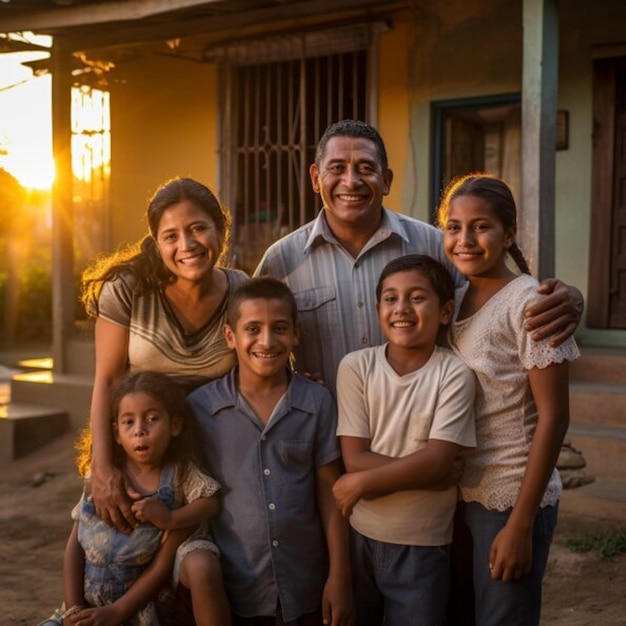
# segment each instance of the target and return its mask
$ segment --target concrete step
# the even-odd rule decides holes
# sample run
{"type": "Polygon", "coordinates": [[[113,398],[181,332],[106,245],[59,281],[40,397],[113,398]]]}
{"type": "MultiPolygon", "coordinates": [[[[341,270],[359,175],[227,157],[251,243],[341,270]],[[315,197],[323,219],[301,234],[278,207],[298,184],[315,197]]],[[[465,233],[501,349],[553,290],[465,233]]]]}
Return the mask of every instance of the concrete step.
{"type": "Polygon", "coordinates": [[[575,382],[579,381],[601,383],[612,383],[626,385],[626,348],[594,347],[582,346],[580,358],[570,364],[569,368],[571,381],[575,382]]]}
{"type": "Polygon", "coordinates": [[[626,480],[617,480],[605,478],[597,478],[595,482],[575,489],[563,490],[560,503],[560,511],[577,515],[583,515],[615,520],[626,523],[626,480]]]}
{"type": "Polygon", "coordinates": [[[58,408],[68,414],[72,428],[79,429],[85,426],[88,420],[93,382],[93,377],[90,373],[85,375],[71,374],[58,374],[48,370],[32,371],[13,375],[11,382],[11,402],[34,403],[45,406],[58,408]]]}
{"type": "Polygon", "coordinates": [[[595,424],[607,426],[621,426],[626,427],[626,384],[618,383],[606,383],[574,381],[570,383],[570,419],[572,423],[595,424]]]}
{"type": "Polygon", "coordinates": [[[572,422],[569,427],[567,437],[574,447],[582,452],[587,464],[586,470],[598,479],[603,478],[626,481],[626,427],[610,426],[594,423],[584,423],[572,422]]]}
{"type": "Polygon", "coordinates": [[[68,413],[60,409],[34,404],[11,402],[0,407],[0,467],[35,450],[48,443],[53,439],[67,432],[70,428],[70,419],[68,413]]]}

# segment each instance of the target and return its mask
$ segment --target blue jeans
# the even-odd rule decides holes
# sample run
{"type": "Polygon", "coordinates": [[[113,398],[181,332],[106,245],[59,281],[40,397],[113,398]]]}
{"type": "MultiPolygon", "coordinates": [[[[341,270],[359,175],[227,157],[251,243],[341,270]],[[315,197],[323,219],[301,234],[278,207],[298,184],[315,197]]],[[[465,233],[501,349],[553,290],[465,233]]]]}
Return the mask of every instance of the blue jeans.
{"type": "Polygon", "coordinates": [[[489,568],[489,556],[492,543],[498,533],[504,526],[508,519],[512,509],[504,511],[490,510],[475,502],[463,503],[465,522],[471,532],[473,541],[473,579],[475,591],[475,613],[477,626],[528,626],[539,625],[542,599],[542,581],[557,520],[558,506],[548,506],[538,509],[533,528],[532,571],[518,580],[505,583],[492,580],[489,568]]]}
{"type": "Polygon", "coordinates": [[[357,613],[357,626],[441,626],[445,621],[450,579],[450,546],[425,547],[393,544],[370,539],[352,529],[352,574],[357,613]]]}

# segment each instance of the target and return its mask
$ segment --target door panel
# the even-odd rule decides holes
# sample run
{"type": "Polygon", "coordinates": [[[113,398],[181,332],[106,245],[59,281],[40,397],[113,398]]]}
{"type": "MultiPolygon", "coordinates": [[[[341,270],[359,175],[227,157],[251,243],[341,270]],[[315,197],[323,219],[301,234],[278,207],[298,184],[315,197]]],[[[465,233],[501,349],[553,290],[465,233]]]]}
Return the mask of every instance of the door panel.
{"type": "Polygon", "coordinates": [[[612,236],[610,282],[609,315],[609,328],[622,329],[626,328],[626,59],[622,59],[616,65],[615,134],[612,236]]]}

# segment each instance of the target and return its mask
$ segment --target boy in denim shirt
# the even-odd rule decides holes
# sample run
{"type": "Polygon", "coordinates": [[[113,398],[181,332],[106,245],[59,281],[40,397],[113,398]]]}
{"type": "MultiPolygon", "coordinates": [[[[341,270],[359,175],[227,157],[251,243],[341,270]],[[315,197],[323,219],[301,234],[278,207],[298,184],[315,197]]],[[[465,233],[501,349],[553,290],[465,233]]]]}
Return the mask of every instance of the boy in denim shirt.
{"type": "Polygon", "coordinates": [[[228,346],[237,351],[238,365],[227,375],[201,387],[188,396],[204,436],[204,448],[209,467],[222,487],[222,511],[212,524],[214,538],[221,551],[225,585],[233,611],[233,626],[299,624],[353,625],[348,527],[334,501],[331,488],[342,471],[339,445],[336,436],[336,409],[331,395],[325,387],[292,373],[288,367],[291,350],[298,340],[295,302],[289,287],[274,278],[255,278],[237,287],[230,299],[224,332],[228,346]]]}

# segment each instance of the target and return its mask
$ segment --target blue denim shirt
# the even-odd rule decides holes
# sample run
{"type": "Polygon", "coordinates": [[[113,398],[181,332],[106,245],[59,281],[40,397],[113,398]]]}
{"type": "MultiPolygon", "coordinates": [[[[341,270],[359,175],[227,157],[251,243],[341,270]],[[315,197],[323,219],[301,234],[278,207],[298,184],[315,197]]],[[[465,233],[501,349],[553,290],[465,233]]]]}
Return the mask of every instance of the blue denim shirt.
{"type": "Polygon", "coordinates": [[[221,551],[225,585],[234,612],[244,617],[274,616],[279,601],[285,622],[318,609],[327,575],[327,548],[317,508],[315,470],[341,457],[336,432],[336,409],[333,398],[326,387],[293,374],[288,389],[264,428],[236,388],[236,367],[230,374],[202,386],[190,395],[189,399],[198,419],[204,439],[204,449],[212,475],[221,483],[222,511],[212,523],[214,538],[221,551]]]}

